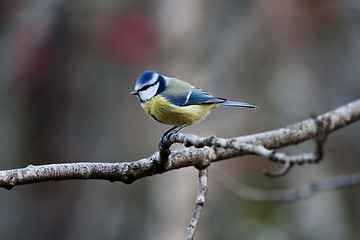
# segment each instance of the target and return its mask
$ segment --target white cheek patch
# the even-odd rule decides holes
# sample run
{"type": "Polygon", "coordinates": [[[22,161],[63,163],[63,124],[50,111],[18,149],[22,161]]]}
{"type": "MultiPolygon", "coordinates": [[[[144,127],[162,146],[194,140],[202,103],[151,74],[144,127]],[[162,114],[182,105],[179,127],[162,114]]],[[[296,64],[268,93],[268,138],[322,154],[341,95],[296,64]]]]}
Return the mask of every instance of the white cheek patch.
{"type": "Polygon", "coordinates": [[[159,82],[154,85],[143,91],[140,91],[139,94],[140,99],[144,102],[148,101],[155,96],[159,87],[160,82],[159,84],[159,82]]]}

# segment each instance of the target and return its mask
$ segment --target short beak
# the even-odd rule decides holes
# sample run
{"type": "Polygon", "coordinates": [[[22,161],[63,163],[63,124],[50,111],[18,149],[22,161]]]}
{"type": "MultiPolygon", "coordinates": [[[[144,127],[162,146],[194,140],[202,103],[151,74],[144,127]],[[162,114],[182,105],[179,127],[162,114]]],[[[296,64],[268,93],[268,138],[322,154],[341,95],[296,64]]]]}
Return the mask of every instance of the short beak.
{"type": "Polygon", "coordinates": [[[133,95],[137,95],[138,93],[138,91],[136,90],[133,91],[129,94],[133,95]]]}

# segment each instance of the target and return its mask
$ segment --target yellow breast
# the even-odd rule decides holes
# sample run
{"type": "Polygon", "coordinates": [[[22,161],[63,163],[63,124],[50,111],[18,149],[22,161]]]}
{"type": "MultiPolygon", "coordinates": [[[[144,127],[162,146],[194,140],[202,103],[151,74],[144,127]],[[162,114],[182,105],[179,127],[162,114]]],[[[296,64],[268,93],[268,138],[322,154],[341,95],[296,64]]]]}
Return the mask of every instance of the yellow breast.
{"type": "Polygon", "coordinates": [[[176,126],[180,126],[184,124],[190,125],[205,118],[210,112],[213,109],[219,106],[219,104],[204,104],[200,105],[178,106],[174,105],[168,102],[165,98],[160,95],[157,95],[150,100],[141,104],[142,108],[147,112],[147,114],[155,120],[161,122],[165,124],[176,126]]]}

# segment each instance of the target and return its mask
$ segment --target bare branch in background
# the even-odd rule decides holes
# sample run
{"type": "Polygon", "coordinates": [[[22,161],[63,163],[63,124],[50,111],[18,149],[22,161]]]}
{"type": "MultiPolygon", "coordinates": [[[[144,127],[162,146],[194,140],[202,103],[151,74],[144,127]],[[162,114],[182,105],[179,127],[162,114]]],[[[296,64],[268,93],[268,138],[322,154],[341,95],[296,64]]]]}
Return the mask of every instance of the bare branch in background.
{"type": "Polygon", "coordinates": [[[298,188],[286,189],[266,190],[254,188],[241,183],[237,181],[230,176],[226,173],[215,169],[215,177],[211,179],[213,179],[222,186],[241,197],[248,200],[262,202],[291,202],[310,197],[315,194],[324,191],[338,188],[343,187],[348,187],[355,186],[360,184],[360,172],[352,174],[331,177],[312,182],[308,184],[301,186],[298,188]]]}

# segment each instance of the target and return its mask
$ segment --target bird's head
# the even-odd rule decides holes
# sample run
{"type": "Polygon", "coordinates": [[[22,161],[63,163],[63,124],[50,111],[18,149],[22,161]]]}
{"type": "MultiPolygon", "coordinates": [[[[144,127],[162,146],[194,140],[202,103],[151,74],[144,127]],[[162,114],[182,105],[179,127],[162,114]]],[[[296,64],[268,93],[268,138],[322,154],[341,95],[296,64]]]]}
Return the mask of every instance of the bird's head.
{"type": "Polygon", "coordinates": [[[137,79],[134,91],[133,91],[129,94],[135,95],[137,96],[140,101],[140,102],[144,102],[148,101],[158,94],[162,92],[166,85],[165,77],[159,74],[154,71],[146,71],[137,79]]]}

